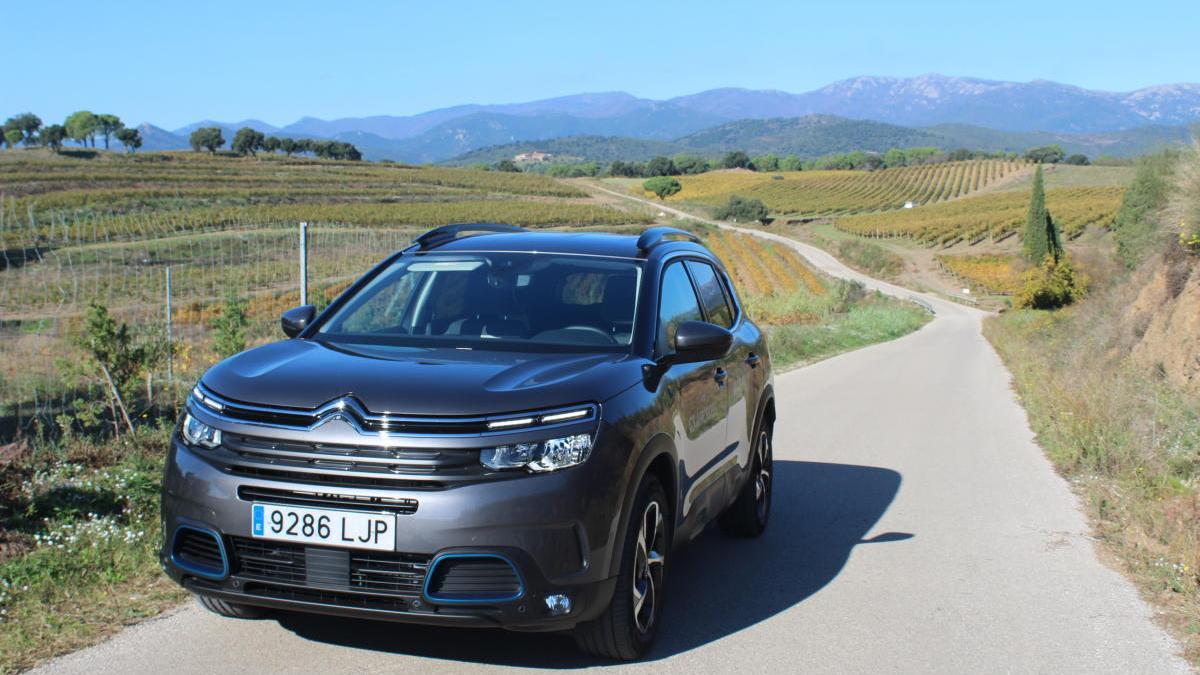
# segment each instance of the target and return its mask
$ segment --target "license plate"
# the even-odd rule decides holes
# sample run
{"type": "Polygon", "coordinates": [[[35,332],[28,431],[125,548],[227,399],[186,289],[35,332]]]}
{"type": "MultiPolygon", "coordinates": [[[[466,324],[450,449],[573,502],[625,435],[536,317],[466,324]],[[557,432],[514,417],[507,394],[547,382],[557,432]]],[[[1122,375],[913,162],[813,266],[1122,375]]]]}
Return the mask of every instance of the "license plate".
{"type": "Polygon", "coordinates": [[[255,503],[252,507],[251,530],[253,538],[307,543],[340,547],[389,551],[394,550],[396,518],[394,514],[378,514],[255,503]]]}

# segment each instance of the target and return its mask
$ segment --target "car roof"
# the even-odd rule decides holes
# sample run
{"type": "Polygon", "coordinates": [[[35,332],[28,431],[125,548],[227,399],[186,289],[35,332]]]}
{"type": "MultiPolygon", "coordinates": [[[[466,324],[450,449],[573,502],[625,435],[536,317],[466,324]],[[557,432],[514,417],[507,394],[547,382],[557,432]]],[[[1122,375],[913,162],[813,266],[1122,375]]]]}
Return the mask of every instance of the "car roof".
{"type": "MultiPolygon", "coordinates": [[[[639,236],[590,232],[532,231],[524,232],[476,234],[459,237],[421,253],[442,252],[466,252],[471,251],[556,253],[631,258],[643,258],[647,256],[637,247],[639,236]]],[[[664,242],[662,247],[674,246],[685,242],[664,242]]]]}

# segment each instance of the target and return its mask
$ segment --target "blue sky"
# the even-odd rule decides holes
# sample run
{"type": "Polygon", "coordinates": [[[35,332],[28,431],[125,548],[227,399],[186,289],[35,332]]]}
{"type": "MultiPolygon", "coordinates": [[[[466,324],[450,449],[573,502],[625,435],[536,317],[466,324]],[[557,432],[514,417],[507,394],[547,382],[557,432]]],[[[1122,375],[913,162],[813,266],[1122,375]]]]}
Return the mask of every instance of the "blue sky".
{"type": "Polygon", "coordinates": [[[1047,79],[1093,88],[1123,91],[1154,84],[1200,80],[1200,1],[1158,2],[951,2],[823,0],[816,2],[570,2],[351,2],[125,2],[9,3],[0,20],[0,63],[6,64],[0,96],[0,116],[31,110],[52,121],[80,108],[117,113],[128,123],[151,122],[170,129],[203,118],[233,121],[254,117],[282,126],[305,114],[323,118],[410,113],[466,102],[493,103],[523,101],[572,93],[623,90],[644,97],[663,98],[724,86],[805,91],[842,78],[865,74],[907,76],[932,72],[1019,81],[1047,79]]]}

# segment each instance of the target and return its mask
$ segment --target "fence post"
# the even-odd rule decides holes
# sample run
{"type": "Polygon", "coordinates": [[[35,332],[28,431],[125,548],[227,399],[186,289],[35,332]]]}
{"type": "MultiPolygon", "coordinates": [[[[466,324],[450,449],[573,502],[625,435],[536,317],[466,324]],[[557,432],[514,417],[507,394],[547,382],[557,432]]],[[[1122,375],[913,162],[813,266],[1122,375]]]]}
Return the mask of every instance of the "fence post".
{"type": "Polygon", "coordinates": [[[307,294],[307,226],[307,222],[300,222],[300,305],[308,305],[307,294]]]}
{"type": "Polygon", "coordinates": [[[168,264],[165,269],[165,282],[166,330],[167,352],[167,375],[169,396],[174,407],[175,395],[175,389],[173,375],[173,341],[172,318],[172,273],[171,268],[168,264]]]}

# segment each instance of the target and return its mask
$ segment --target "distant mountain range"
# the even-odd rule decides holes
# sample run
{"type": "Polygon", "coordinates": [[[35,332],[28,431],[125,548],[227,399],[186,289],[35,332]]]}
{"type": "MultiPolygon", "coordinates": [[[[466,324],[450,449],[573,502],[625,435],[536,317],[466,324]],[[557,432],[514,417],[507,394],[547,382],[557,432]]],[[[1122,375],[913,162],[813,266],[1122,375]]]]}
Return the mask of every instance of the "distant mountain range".
{"type": "Polygon", "coordinates": [[[810,154],[806,148],[870,149],[852,146],[873,128],[846,126],[851,119],[891,125],[885,136],[910,139],[897,145],[939,144],[960,138],[974,139],[975,143],[953,143],[979,149],[1022,149],[1048,138],[1078,148],[1102,148],[1107,154],[1131,154],[1145,151],[1165,139],[1187,138],[1183,127],[1200,118],[1200,84],[1162,85],[1125,93],[1097,91],[1042,80],[1025,83],[927,75],[911,78],[861,77],[836,82],[818,90],[797,94],[773,90],[717,89],[661,101],[635,97],[623,92],[580,94],[523,103],[496,105],[463,105],[406,116],[378,116],[324,120],[306,117],[279,129],[256,119],[233,123],[202,121],[169,132],[146,124],[146,149],[186,148],[188,133],[201,126],[221,126],[229,139],[242,125],[280,136],[336,139],[356,144],[368,159],[392,159],[410,162],[441,162],[489,147],[580,136],[594,136],[670,142],[691,148],[723,147],[728,139],[740,137],[762,141],[762,151],[789,152],[769,140],[783,134],[797,154],[810,154]],[[833,142],[830,134],[850,133],[833,142]]]}
{"type": "Polygon", "coordinates": [[[863,120],[853,120],[827,115],[813,115],[797,118],[778,118],[763,120],[744,120],[718,125],[672,141],[578,135],[534,141],[522,141],[478,149],[443,162],[452,165],[490,164],[532,151],[548,153],[560,160],[580,160],[606,162],[616,159],[641,161],[660,155],[690,154],[714,158],[731,150],[744,150],[752,154],[797,155],[806,159],[850,151],[883,152],[891,148],[933,146],[947,150],[959,148],[1020,153],[1031,147],[1057,143],[1069,154],[1135,156],[1164,146],[1186,142],[1189,136],[1187,128],[1156,125],[1102,134],[1069,134],[1042,132],[1007,132],[968,125],[950,124],[916,128],[863,120]]]}

